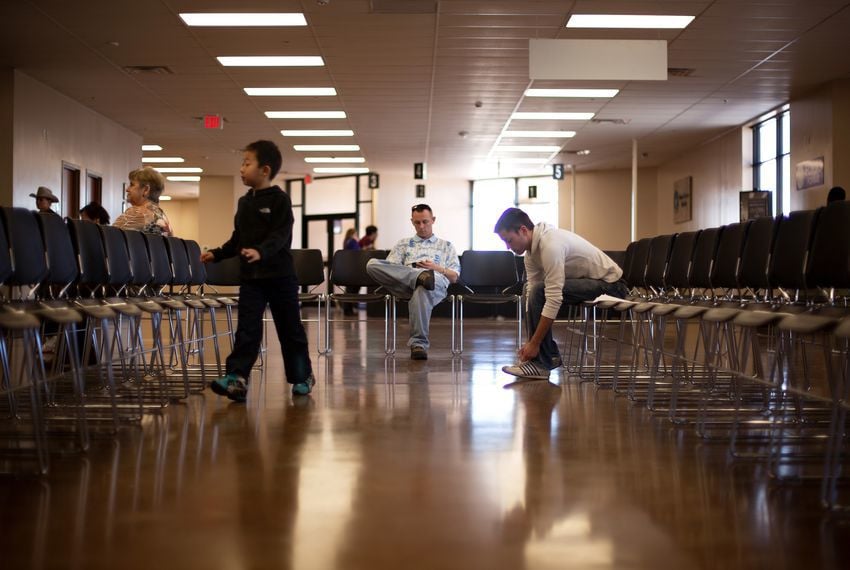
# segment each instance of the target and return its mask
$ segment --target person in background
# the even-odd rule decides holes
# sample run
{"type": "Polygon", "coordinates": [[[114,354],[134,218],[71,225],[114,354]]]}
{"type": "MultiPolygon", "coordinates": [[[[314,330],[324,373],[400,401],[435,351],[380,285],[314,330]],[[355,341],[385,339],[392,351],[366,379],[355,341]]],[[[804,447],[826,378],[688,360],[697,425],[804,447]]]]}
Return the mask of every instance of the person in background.
{"type": "Polygon", "coordinates": [[[92,201],[80,210],[80,219],[102,225],[109,225],[110,221],[110,217],[108,213],[98,202],[92,201]]]}
{"type": "MultiPolygon", "coordinates": [[[[348,250],[360,250],[361,248],[360,243],[356,235],[356,228],[349,228],[345,234],[343,244],[343,249],[348,250]]],[[[342,303],[343,314],[347,316],[354,316],[356,313],[357,305],[354,303],[342,303]]],[[[359,292],[359,287],[351,286],[346,286],[345,289],[346,293],[351,294],[355,294],[359,292]]]]}
{"type": "Polygon", "coordinates": [[[58,203],[59,200],[48,187],[40,186],[35,193],[30,194],[31,197],[35,198],[37,211],[40,213],[49,214],[54,214],[59,215],[52,208],[52,203],[58,203]]]}
{"type": "Polygon", "coordinates": [[[343,249],[350,250],[357,250],[362,249],[356,235],[356,228],[351,228],[346,231],[343,242],[343,249]]]}
{"type": "Polygon", "coordinates": [[[839,186],[834,186],[836,187],[831,188],[828,194],[827,201],[827,205],[828,205],[834,202],[841,201],[845,200],[846,196],[844,188],[839,186]]]}
{"type": "Polygon", "coordinates": [[[579,235],[544,222],[533,224],[527,213],[517,208],[509,208],[502,213],[493,230],[516,255],[526,254],[524,259],[527,278],[526,305],[528,341],[518,350],[519,364],[502,367],[503,372],[521,378],[548,380],[550,373],[560,359],[558,348],[553,338],[551,329],[562,303],[578,304],[605,294],[624,299],[627,292],[620,267],[603,252],[579,235]]]}
{"type": "Polygon", "coordinates": [[[409,345],[412,360],[428,360],[430,318],[433,308],[446,297],[449,284],[457,281],[460,271],[459,259],[452,243],[436,237],[433,232],[433,224],[436,220],[430,207],[426,204],[419,204],[412,207],[411,220],[416,232],[414,236],[400,240],[392,249],[385,260],[370,259],[367,264],[367,273],[390,293],[400,298],[408,298],[410,329],[409,345]]]}
{"type": "Polygon", "coordinates": [[[368,225],[365,229],[365,235],[359,240],[360,249],[367,250],[375,250],[375,241],[377,237],[378,232],[378,228],[373,225],[368,225]]]}
{"type": "Polygon", "coordinates": [[[250,188],[239,200],[231,238],[221,246],[203,253],[200,260],[205,263],[241,256],[240,273],[241,279],[236,340],[231,353],[226,360],[226,375],[209,383],[213,392],[236,402],[245,402],[248,394],[250,373],[258,357],[263,333],[263,315],[269,306],[281,347],[286,381],[290,384],[292,396],[304,396],[310,394],[315,383],[306,333],[301,318],[298,297],[298,283],[291,250],[294,215],[289,195],[271,182],[282,166],[282,154],[272,141],[259,140],[245,147],[240,173],[242,183],[250,188]]]}
{"type": "Polygon", "coordinates": [[[128,176],[130,183],[126,190],[127,200],[131,205],[127,210],[118,217],[113,225],[118,228],[135,230],[167,237],[173,236],[174,232],[166,215],[159,205],[159,199],[164,189],[165,181],[163,176],[156,170],[150,167],[143,167],[130,172],[128,176]]]}

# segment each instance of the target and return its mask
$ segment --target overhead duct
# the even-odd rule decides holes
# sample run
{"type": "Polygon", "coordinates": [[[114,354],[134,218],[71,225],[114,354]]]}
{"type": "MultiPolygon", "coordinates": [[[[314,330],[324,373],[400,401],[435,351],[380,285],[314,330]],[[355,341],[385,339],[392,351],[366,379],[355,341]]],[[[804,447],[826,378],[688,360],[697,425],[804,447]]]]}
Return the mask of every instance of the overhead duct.
{"type": "Polygon", "coordinates": [[[533,80],[666,80],[668,76],[667,61],[667,42],[663,40],[611,40],[529,39],[529,77],[533,80]]]}

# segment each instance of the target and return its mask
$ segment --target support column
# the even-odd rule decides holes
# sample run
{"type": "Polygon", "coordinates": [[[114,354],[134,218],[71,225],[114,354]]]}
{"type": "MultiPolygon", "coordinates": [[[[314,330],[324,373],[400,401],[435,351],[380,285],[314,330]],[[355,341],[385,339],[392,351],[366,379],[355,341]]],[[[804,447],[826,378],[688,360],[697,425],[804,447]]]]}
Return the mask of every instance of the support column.
{"type": "Polygon", "coordinates": [[[638,180],[638,148],[637,139],[632,139],[632,169],[631,192],[630,231],[630,241],[634,242],[636,238],[637,206],[638,180]]]}

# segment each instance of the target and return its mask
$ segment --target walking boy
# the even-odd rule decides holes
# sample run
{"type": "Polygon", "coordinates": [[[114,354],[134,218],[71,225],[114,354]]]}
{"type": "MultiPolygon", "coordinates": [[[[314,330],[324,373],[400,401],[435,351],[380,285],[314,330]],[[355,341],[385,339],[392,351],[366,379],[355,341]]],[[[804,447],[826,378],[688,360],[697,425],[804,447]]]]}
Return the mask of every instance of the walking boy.
{"type": "Polygon", "coordinates": [[[235,346],[226,361],[226,375],[209,383],[212,391],[237,402],[246,401],[250,372],[258,356],[262,335],[262,320],[267,304],[271,311],[283,355],[286,379],[292,386],[292,395],[308,395],[315,383],[308,351],[308,341],[300,316],[298,285],[291,253],[292,230],[294,218],[289,195],[271,182],[282,166],[282,156],[277,146],[271,141],[260,140],[250,144],[244,150],[240,174],[243,182],[250,190],[239,199],[232,237],[219,248],[202,253],[202,262],[218,261],[237,255],[241,256],[241,281],[235,346]]]}

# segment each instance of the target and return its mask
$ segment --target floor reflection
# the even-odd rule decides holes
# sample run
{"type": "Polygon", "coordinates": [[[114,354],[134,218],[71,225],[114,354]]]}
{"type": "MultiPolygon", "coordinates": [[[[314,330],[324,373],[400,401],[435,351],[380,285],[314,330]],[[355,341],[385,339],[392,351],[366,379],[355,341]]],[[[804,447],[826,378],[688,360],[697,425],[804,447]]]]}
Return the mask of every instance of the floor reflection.
{"type": "MultiPolygon", "coordinates": [[[[656,568],[847,567],[850,530],[841,520],[825,516],[817,505],[817,488],[770,485],[756,464],[729,463],[724,449],[649,415],[626,400],[556,373],[549,382],[512,381],[499,368],[513,357],[511,326],[469,327],[463,358],[452,358],[446,341],[424,362],[409,361],[406,351],[388,358],[379,347],[383,339],[383,322],[335,324],[334,353],[313,359],[319,385],[312,397],[293,401],[284,382],[279,355],[272,342],[265,369],[255,375],[247,405],[230,404],[211,395],[196,396],[112,437],[97,437],[88,456],[57,456],[47,478],[0,478],[0,518],[9,523],[0,534],[4,568],[224,567],[245,568],[506,568],[656,568]]],[[[447,338],[448,322],[435,322],[435,334],[447,338]]]]}

